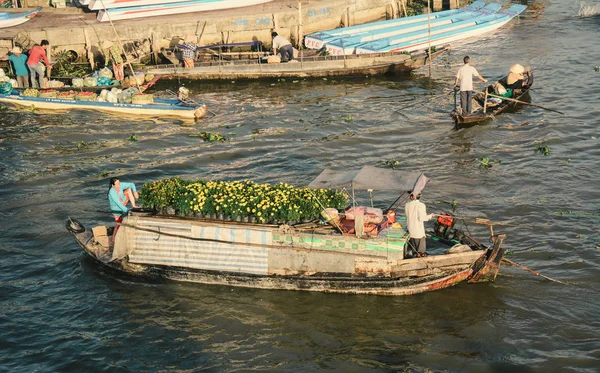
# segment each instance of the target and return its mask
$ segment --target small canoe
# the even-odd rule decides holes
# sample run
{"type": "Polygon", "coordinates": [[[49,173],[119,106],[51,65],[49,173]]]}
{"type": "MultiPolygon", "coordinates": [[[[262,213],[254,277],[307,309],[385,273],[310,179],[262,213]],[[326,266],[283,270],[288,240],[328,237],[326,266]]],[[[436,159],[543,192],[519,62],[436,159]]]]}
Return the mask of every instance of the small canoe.
{"type": "Polygon", "coordinates": [[[14,26],[19,25],[28,21],[32,18],[36,16],[42,9],[42,7],[39,7],[30,11],[17,13],[7,12],[0,12],[0,28],[5,28],[14,26]]]}
{"type": "MultiPolygon", "coordinates": [[[[455,92],[455,109],[450,114],[455,122],[455,128],[459,129],[468,127],[488,120],[510,108],[515,108],[518,104],[513,101],[503,100],[496,105],[492,104],[485,105],[485,113],[484,110],[484,104],[485,95],[481,93],[475,95],[474,100],[480,107],[473,113],[469,115],[464,115],[457,107],[457,92],[455,92]]],[[[534,78],[532,71],[526,71],[524,75],[524,83],[520,93],[513,99],[522,101],[528,97],[530,88],[532,87],[534,78]]],[[[506,77],[499,81],[506,81],[506,77]]]]}
{"type": "Polygon", "coordinates": [[[163,1],[146,5],[132,6],[102,10],[98,11],[97,20],[100,22],[105,22],[119,20],[178,14],[226,9],[250,6],[269,2],[274,0],[191,0],[187,1],[169,2],[163,1]]]}
{"type": "Polygon", "coordinates": [[[48,110],[91,110],[129,116],[135,116],[139,118],[148,117],[173,117],[185,119],[198,119],[205,115],[207,111],[205,104],[185,103],[176,99],[154,99],[154,104],[135,104],[72,100],[56,98],[46,98],[22,96],[15,94],[0,94],[0,103],[10,104],[29,108],[33,107],[37,109],[48,110]]]}

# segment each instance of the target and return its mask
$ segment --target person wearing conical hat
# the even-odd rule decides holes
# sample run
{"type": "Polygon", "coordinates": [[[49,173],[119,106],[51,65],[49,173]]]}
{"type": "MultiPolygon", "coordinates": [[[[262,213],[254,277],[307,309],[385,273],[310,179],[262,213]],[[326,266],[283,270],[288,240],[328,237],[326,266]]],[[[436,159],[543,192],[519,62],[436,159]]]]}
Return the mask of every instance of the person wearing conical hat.
{"type": "Polygon", "coordinates": [[[512,89],[513,91],[522,89],[524,81],[524,74],[526,73],[526,69],[522,65],[518,64],[515,64],[510,67],[509,73],[506,79],[506,88],[512,89]]]}
{"type": "Polygon", "coordinates": [[[7,58],[0,58],[0,60],[9,60],[13,65],[16,74],[17,82],[19,88],[29,88],[29,71],[26,64],[28,57],[27,55],[22,53],[22,51],[20,47],[15,46],[7,58]]]}
{"type": "Polygon", "coordinates": [[[197,37],[193,34],[188,34],[185,38],[183,44],[179,44],[178,46],[181,50],[183,62],[184,64],[184,68],[190,68],[194,67],[194,62],[196,57],[197,43],[196,45],[197,37]]]}

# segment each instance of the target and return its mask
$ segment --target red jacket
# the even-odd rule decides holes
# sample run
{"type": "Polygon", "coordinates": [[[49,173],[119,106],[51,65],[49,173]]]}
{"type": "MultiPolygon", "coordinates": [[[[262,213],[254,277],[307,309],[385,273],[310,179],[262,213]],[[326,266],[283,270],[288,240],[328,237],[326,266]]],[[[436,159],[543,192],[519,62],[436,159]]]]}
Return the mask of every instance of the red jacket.
{"type": "Polygon", "coordinates": [[[50,63],[48,59],[46,54],[46,50],[41,46],[34,46],[30,51],[29,57],[27,61],[28,66],[29,65],[34,65],[38,64],[41,58],[43,58],[47,66],[50,66],[50,63]]]}

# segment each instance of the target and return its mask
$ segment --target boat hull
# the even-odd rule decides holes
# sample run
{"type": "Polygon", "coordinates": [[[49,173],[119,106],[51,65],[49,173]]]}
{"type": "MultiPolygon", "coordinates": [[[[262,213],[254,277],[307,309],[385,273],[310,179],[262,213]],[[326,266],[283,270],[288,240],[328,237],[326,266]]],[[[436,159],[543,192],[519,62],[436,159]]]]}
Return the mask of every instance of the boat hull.
{"type": "MultiPolygon", "coordinates": [[[[395,296],[416,294],[450,287],[463,282],[475,282],[494,279],[504,251],[502,247],[504,235],[495,236],[494,247],[484,250],[409,259],[404,259],[401,251],[391,255],[385,251],[378,252],[367,241],[364,251],[350,248],[305,247],[308,241],[302,241],[302,235],[291,234],[293,245],[286,245],[282,234],[274,239],[272,244],[257,244],[237,245],[237,252],[228,246],[233,243],[206,238],[195,238],[196,242],[189,242],[191,235],[183,246],[176,238],[185,239],[182,227],[187,224],[185,220],[175,218],[173,225],[163,218],[157,218],[155,224],[161,225],[159,230],[143,228],[153,224],[152,219],[125,221],[119,229],[136,229],[145,231],[130,237],[126,236],[118,237],[122,230],[117,233],[117,246],[120,239],[145,247],[138,247],[122,258],[114,258],[113,251],[115,246],[107,247],[99,243],[91,229],[84,229],[80,232],[71,232],[84,251],[97,262],[120,273],[150,280],[164,279],[205,284],[276,290],[297,290],[347,294],[363,294],[395,296]],[[296,266],[321,265],[339,269],[344,267],[344,262],[354,263],[347,272],[337,271],[291,270],[296,266]],[[261,272],[260,259],[250,259],[253,245],[255,254],[260,251],[269,256],[266,271],[261,272]],[[160,252],[146,247],[145,243],[157,246],[162,239],[166,249],[163,253],[167,258],[160,259],[160,252]],[[238,261],[251,270],[231,270],[237,266],[231,261],[238,261]],[[181,261],[201,263],[204,268],[194,268],[192,264],[183,266],[181,261]],[[211,266],[221,265],[230,270],[205,269],[211,266]],[[204,255],[212,255],[212,263],[200,254],[203,245],[204,255]],[[185,245],[189,246],[185,254],[178,253],[185,245]],[[143,238],[149,235],[157,235],[150,241],[143,238]],[[220,250],[223,255],[221,259],[214,257],[220,250]]],[[[240,228],[242,237],[246,237],[245,228],[266,232],[268,228],[249,225],[241,225],[210,222],[191,223],[203,229],[213,226],[223,230],[240,228]]],[[[341,236],[329,236],[326,240],[344,240],[341,236]]]]}
{"type": "Polygon", "coordinates": [[[43,8],[39,7],[32,11],[20,13],[16,13],[0,12],[0,28],[6,28],[14,26],[19,25],[28,21],[32,18],[36,16],[43,8]]]}
{"type": "Polygon", "coordinates": [[[0,103],[4,103],[24,107],[45,110],[59,111],[74,110],[91,110],[127,116],[144,117],[174,117],[186,119],[197,119],[202,117],[206,112],[206,108],[202,105],[195,107],[182,105],[178,106],[178,100],[162,100],[163,103],[151,104],[133,104],[87,101],[78,101],[55,98],[45,98],[27,97],[15,95],[0,95],[0,103]]]}
{"type": "MultiPolygon", "coordinates": [[[[144,72],[156,75],[169,75],[173,78],[184,78],[198,80],[228,80],[251,79],[302,78],[317,78],[343,76],[358,76],[408,73],[426,64],[429,59],[426,54],[416,55],[412,57],[406,54],[377,53],[369,55],[328,58],[311,58],[302,62],[273,64],[259,63],[255,61],[238,64],[234,63],[217,64],[200,66],[186,69],[182,67],[156,68],[148,68],[144,72]]],[[[431,55],[433,59],[450,49],[445,48],[441,48],[431,55]]]]}

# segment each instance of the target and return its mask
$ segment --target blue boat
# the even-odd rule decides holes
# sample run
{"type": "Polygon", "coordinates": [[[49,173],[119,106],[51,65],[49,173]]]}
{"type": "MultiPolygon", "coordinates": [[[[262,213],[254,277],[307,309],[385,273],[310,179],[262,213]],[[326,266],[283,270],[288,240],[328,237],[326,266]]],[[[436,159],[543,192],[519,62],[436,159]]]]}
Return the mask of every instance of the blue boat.
{"type": "Polygon", "coordinates": [[[11,94],[0,94],[0,103],[12,104],[14,105],[45,110],[56,110],[60,111],[69,110],[92,110],[130,116],[134,116],[138,118],[149,117],[174,117],[188,119],[198,119],[205,115],[207,111],[206,105],[199,103],[184,102],[177,99],[154,99],[154,104],[140,104],[118,103],[91,101],[80,101],[69,99],[20,96],[16,90],[11,94]]]}
{"type": "Polygon", "coordinates": [[[39,7],[31,11],[15,13],[11,12],[0,12],[0,28],[5,28],[15,26],[26,22],[37,15],[42,9],[42,7],[39,7]]]}
{"type": "MultiPolygon", "coordinates": [[[[371,32],[376,34],[380,30],[398,27],[398,28],[407,27],[411,27],[416,24],[423,24],[427,25],[428,18],[427,14],[407,17],[359,25],[354,26],[323,31],[311,34],[305,37],[305,47],[313,49],[319,49],[330,42],[342,38],[350,36],[354,36],[371,32]]],[[[433,21],[466,13],[474,12],[483,8],[487,4],[483,1],[476,1],[468,6],[458,9],[436,12],[430,14],[429,19],[433,21]]]]}
{"type": "Polygon", "coordinates": [[[483,22],[494,19],[494,14],[500,10],[502,6],[494,3],[487,6],[482,10],[471,12],[462,12],[456,15],[435,20],[428,25],[428,21],[420,22],[407,26],[389,28],[363,34],[341,38],[330,42],[326,45],[327,51],[332,55],[353,54],[356,47],[363,44],[372,42],[379,43],[395,44],[425,36],[426,37],[429,31],[431,35],[464,28],[475,25],[479,22],[483,22]]]}
{"type": "Polygon", "coordinates": [[[356,47],[355,53],[362,54],[380,52],[408,52],[427,49],[430,44],[433,47],[447,44],[451,42],[481,35],[482,34],[493,31],[503,26],[526,9],[526,5],[513,5],[508,10],[499,12],[493,15],[483,17],[476,21],[474,25],[456,30],[451,30],[431,35],[428,37],[427,33],[421,36],[417,36],[409,40],[382,40],[363,44],[356,47]]]}

